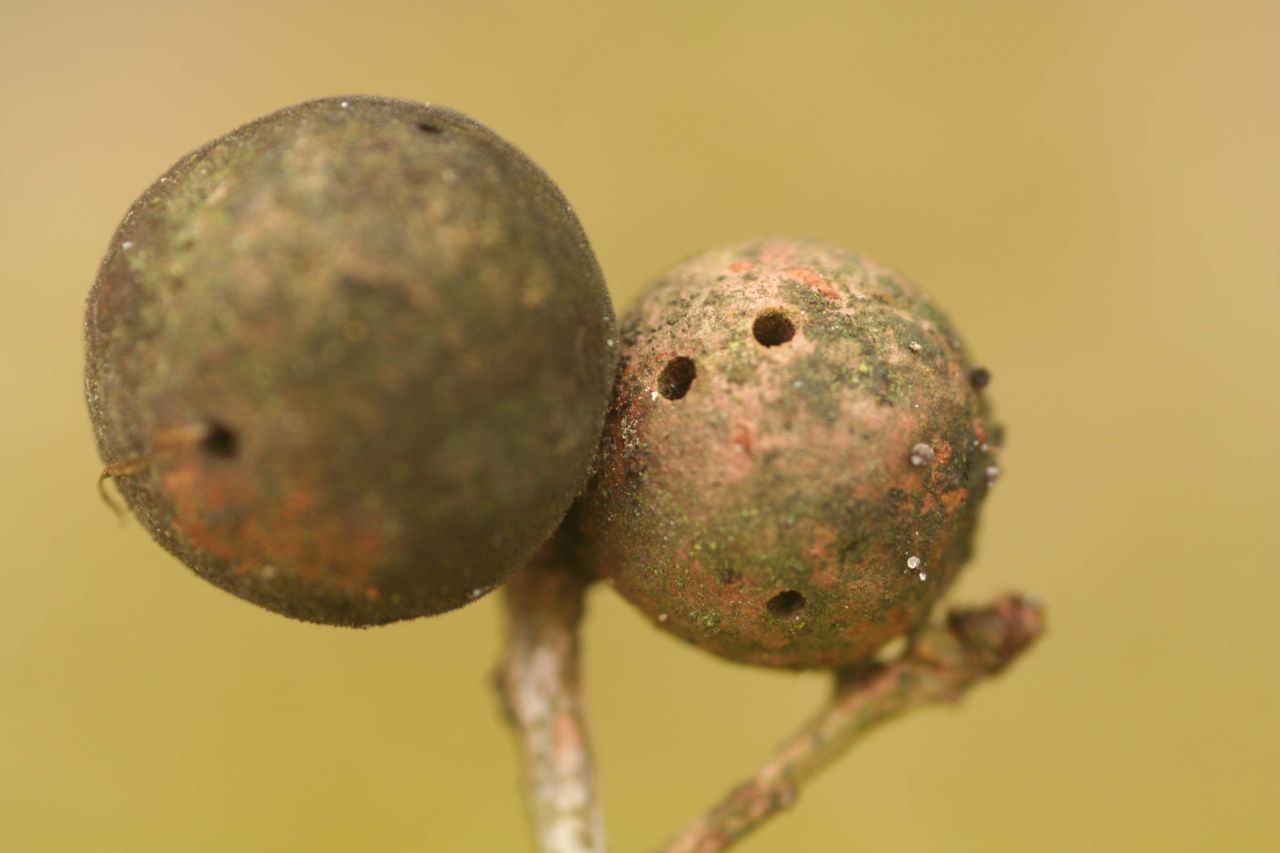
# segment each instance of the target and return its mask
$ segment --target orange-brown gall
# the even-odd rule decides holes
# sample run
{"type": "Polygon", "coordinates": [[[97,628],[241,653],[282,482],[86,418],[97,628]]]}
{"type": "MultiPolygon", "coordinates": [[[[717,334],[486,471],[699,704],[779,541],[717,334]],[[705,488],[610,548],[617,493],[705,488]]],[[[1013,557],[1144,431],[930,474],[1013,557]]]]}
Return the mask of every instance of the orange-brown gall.
{"type": "Polygon", "coordinates": [[[629,314],[622,325],[622,365],[595,478],[580,502],[575,524],[585,561],[659,625],[691,643],[734,661],[790,668],[836,667],[860,660],[921,621],[963,565],[994,461],[990,421],[960,342],[943,315],[913,285],[892,271],[844,249],[812,243],[775,241],[745,244],[706,252],[665,273],[629,314]]]}
{"type": "Polygon", "coordinates": [[[517,149],[471,119],[448,109],[382,98],[348,97],[301,104],[257,120],[183,158],[132,205],[110,244],[88,302],[86,389],[100,453],[129,505],[157,541],[207,580],[258,605],[301,619],[347,625],[377,624],[449,610],[491,589],[525,561],[556,525],[584,483],[598,441],[615,369],[615,325],[601,273],[577,220],[553,182],[517,149]]]}

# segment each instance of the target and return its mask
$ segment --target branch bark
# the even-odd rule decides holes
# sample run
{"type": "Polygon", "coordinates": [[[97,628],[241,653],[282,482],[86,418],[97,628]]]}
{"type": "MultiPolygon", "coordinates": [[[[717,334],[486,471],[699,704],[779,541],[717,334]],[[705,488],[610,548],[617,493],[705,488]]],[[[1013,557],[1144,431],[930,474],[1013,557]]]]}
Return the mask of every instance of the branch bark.
{"type": "Polygon", "coordinates": [[[836,676],[836,689],[830,705],[794,734],[754,776],[733,789],[723,800],[661,849],[665,853],[712,853],[726,849],[775,814],[794,803],[802,785],[851,748],[858,739],[879,724],[916,707],[958,700],[968,688],[1004,669],[1043,632],[1043,610],[1036,601],[1018,596],[1006,596],[985,607],[952,611],[944,624],[928,624],[896,662],[836,676]]]}
{"type": "Polygon", "coordinates": [[[526,797],[538,849],[546,853],[601,853],[606,849],[604,823],[598,796],[581,690],[579,629],[589,580],[578,575],[553,542],[505,585],[507,647],[496,680],[506,716],[516,734],[523,756],[526,797]]]}

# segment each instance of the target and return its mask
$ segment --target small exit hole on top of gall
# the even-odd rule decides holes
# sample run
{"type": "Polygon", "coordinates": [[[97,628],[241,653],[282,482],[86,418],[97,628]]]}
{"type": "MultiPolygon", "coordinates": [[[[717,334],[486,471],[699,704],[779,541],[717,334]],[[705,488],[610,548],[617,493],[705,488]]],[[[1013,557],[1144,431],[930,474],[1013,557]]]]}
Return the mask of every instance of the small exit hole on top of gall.
{"type": "Polygon", "coordinates": [[[766,347],[778,346],[788,342],[794,337],[795,329],[794,325],[784,312],[777,310],[771,310],[762,313],[756,317],[752,327],[753,334],[758,343],[766,347]]]}
{"type": "Polygon", "coordinates": [[[221,459],[230,459],[237,455],[239,448],[239,440],[234,430],[219,421],[210,421],[207,426],[205,434],[200,443],[200,449],[207,455],[221,459]]]}

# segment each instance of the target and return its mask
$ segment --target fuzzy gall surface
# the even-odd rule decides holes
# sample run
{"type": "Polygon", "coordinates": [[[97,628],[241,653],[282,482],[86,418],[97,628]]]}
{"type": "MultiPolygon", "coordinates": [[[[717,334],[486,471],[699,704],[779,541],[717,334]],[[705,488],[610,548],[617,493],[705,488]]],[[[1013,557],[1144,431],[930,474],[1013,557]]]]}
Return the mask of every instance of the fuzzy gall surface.
{"type": "Polygon", "coordinates": [[[124,474],[116,481],[128,504],[157,541],[206,580],[268,609],[309,621],[359,626],[383,623],[454,609],[499,584],[548,536],[584,483],[597,445],[615,371],[615,322],[600,270],[576,218],[552,180],[508,142],[456,111],[411,102],[361,96],[321,100],[290,107],[243,126],[181,159],[133,204],[112,239],[88,302],[86,392],[101,457],[124,474]]]}
{"type": "Polygon", "coordinates": [[[777,241],[751,243],[705,252],[663,275],[622,324],[622,368],[605,433],[598,473],[575,511],[575,528],[587,563],[660,626],[695,645],[736,662],[791,668],[831,667],[856,662],[921,621],[967,559],[978,508],[994,470],[995,439],[984,401],[970,379],[971,366],[951,325],[923,294],[899,275],[849,251],[815,243],[777,241]]]}

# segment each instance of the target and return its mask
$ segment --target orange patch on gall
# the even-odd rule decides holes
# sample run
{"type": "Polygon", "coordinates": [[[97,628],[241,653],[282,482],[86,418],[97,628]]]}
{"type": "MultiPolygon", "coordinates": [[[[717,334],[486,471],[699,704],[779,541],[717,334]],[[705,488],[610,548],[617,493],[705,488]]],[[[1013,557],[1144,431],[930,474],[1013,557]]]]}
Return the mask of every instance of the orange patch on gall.
{"type": "Polygon", "coordinates": [[[734,423],[731,432],[731,441],[749,456],[752,456],[752,448],[753,444],[752,431],[749,425],[740,421],[734,423]]]}
{"type": "Polygon", "coordinates": [[[963,488],[959,488],[943,493],[941,498],[949,513],[956,513],[962,508],[969,495],[968,491],[963,488]]]}
{"type": "Polygon", "coordinates": [[[984,423],[981,418],[974,418],[972,424],[975,434],[980,444],[986,444],[988,441],[987,431],[984,423]]]}
{"type": "Polygon", "coordinates": [[[369,591],[368,582],[381,559],[385,543],[376,520],[315,513],[313,493],[301,487],[278,502],[260,491],[244,469],[225,469],[190,459],[165,473],[162,481],[174,505],[174,526],[192,545],[226,562],[237,573],[244,574],[270,564],[303,578],[331,584],[352,593],[369,591]]]}
{"type": "Polygon", "coordinates": [[[802,553],[809,565],[809,574],[812,584],[821,587],[831,587],[839,582],[837,567],[838,563],[833,552],[837,536],[836,530],[828,525],[814,528],[809,544],[802,553]]]}
{"type": "Polygon", "coordinates": [[[783,270],[785,274],[813,288],[830,300],[836,300],[839,294],[833,284],[825,277],[810,269],[802,267],[793,267],[783,270]]]}
{"type": "Polygon", "coordinates": [[[304,489],[295,489],[286,499],[282,505],[281,509],[284,514],[292,516],[300,515],[311,509],[314,504],[314,500],[310,492],[304,489]]]}
{"type": "Polygon", "coordinates": [[[940,438],[935,440],[933,445],[935,453],[935,466],[939,469],[946,465],[952,453],[952,448],[949,442],[940,438]]]}

